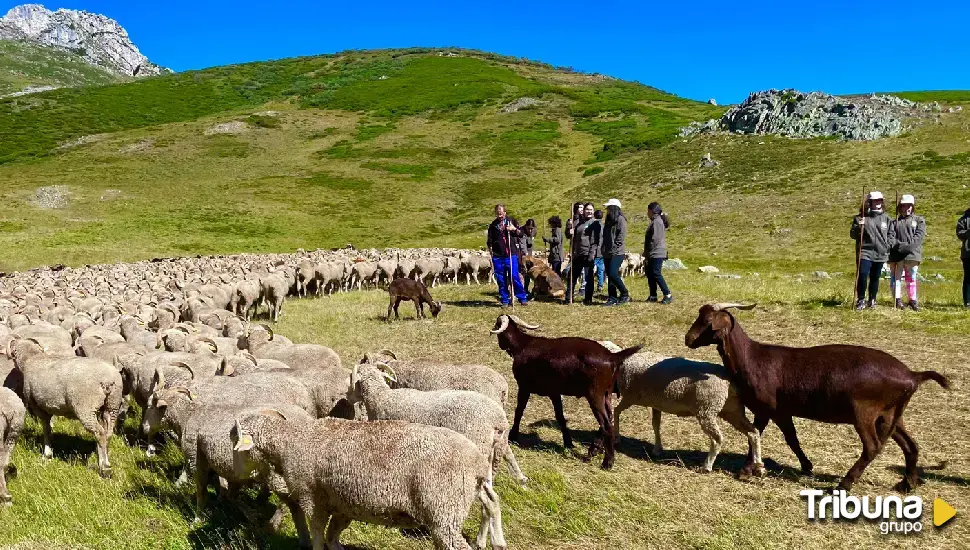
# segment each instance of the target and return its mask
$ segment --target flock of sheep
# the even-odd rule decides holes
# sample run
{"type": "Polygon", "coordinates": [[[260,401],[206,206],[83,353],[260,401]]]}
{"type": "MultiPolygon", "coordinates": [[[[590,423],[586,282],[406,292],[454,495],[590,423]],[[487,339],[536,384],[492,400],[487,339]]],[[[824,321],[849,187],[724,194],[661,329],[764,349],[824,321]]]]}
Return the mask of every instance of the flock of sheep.
{"type": "Polygon", "coordinates": [[[288,296],[304,296],[388,284],[396,278],[415,278],[432,286],[443,281],[483,282],[491,272],[489,257],[477,252],[450,250],[346,251],[161,259],[137,263],[35,270],[0,278],[0,489],[0,502],[11,503],[4,476],[27,411],[44,426],[44,457],[52,457],[51,423],[54,415],[77,420],[97,441],[98,469],[106,476],[112,471],[107,442],[134,401],[142,410],[141,433],[150,456],[158,431],[172,432],[186,459],[180,482],[195,481],[198,515],[203,515],[211,476],[220,480],[217,489],[233,499],[240,487],[253,484],[278,496],[282,506],[269,522],[277,528],[287,509],[292,515],[302,547],[340,549],[339,535],[353,521],[427,529],[437,549],[466,549],[462,527],[473,503],[482,511],[476,547],[505,548],[499,499],[492,481],[502,461],[519,484],[527,483],[511,448],[530,393],[551,397],[567,447],[571,445],[560,395],[586,396],[601,429],[589,455],[606,450],[605,468],[611,467],[621,411],[635,405],[653,408],[654,452],[661,451],[661,413],[695,416],[712,443],[704,469],[710,472],[722,441],[718,416],[746,435],[751,451],[744,474],[763,475],[760,441],[764,411],[749,404],[734,367],[663,357],[634,347],[626,350],[580,338],[553,340],[527,334],[533,327],[514,316],[501,314],[494,329],[500,347],[511,356],[519,395],[511,430],[505,413],[510,388],[504,376],[485,366],[399,359],[388,349],[367,354],[349,369],[331,348],[316,344],[297,344],[250,320],[260,308],[276,320],[288,296]],[[745,418],[745,406],[756,412],[754,425],[745,418]],[[614,391],[623,397],[614,410],[611,401],[614,391]]]}

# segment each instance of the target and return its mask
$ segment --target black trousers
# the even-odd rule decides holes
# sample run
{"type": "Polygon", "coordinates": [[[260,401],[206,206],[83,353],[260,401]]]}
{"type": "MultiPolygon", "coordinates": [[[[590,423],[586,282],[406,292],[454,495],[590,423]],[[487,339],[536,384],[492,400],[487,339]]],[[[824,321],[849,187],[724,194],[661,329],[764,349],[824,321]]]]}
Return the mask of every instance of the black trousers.
{"type": "Polygon", "coordinates": [[[647,275],[650,292],[650,296],[656,298],[658,286],[664,296],[670,295],[670,291],[662,274],[662,270],[664,259],[660,258],[648,258],[649,263],[647,270],[647,275]]]}
{"type": "Polygon", "coordinates": [[[595,289],[594,280],[594,261],[584,258],[574,258],[575,269],[570,269],[571,286],[570,291],[576,289],[577,281],[581,273],[584,274],[586,283],[584,301],[588,302],[592,301],[595,289]]]}

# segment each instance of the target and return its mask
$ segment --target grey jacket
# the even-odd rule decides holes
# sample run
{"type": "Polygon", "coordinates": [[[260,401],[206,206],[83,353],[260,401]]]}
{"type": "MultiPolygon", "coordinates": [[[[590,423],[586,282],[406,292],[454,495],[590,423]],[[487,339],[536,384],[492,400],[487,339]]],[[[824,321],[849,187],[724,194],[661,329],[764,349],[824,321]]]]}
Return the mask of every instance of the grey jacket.
{"type": "Polygon", "coordinates": [[[543,241],[549,245],[548,259],[550,263],[563,262],[564,260],[563,229],[558,227],[552,229],[551,236],[549,237],[543,237],[543,241]]]}
{"type": "MultiPolygon", "coordinates": [[[[862,259],[874,262],[885,262],[889,260],[889,252],[896,243],[895,222],[884,212],[877,213],[867,212],[862,241],[862,259]]],[[[855,216],[850,231],[850,237],[858,242],[860,235],[860,216],[855,216]]]]}
{"type": "Polygon", "coordinates": [[[922,262],[922,250],[926,235],[926,221],[922,216],[910,215],[910,216],[898,218],[895,222],[896,244],[890,252],[890,262],[911,261],[922,262]]]}
{"type": "Polygon", "coordinates": [[[956,232],[957,236],[961,241],[961,259],[970,259],[970,209],[968,209],[957,223],[956,232]]]}
{"type": "Polygon", "coordinates": [[[665,233],[666,227],[662,217],[658,215],[650,222],[645,235],[644,250],[643,254],[645,258],[660,259],[667,259],[667,249],[665,233]]]}
{"type": "Polygon", "coordinates": [[[604,228],[603,235],[602,253],[604,257],[620,256],[626,254],[625,244],[627,232],[627,222],[622,213],[619,218],[613,223],[607,223],[604,228]]]}
{"type": "Polygon", "coordinates": [[[580,258],[592,261],[596,256],[597,249],[601,246],[601,233],[599,220],[591,219],[578,225],[575,232],[576,238],[574,242],[575,247],[573,251],[576,258],[580,258]]]}

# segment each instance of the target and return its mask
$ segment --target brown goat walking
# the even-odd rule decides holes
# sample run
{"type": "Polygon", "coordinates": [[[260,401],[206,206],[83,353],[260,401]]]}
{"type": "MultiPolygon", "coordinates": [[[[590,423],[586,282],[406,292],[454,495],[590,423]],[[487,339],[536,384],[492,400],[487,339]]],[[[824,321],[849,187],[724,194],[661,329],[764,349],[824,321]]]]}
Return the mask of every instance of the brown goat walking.
{"type": "Polygon", "coordinates": [[[613,353],[595,341],[582,338],[547,338],[531,336],[519,328],[534,330],[539,326],[530,325],[513,315],[500,315],[491,332],[497,335],[500,347],[513,358],[512,371],[519,387],[514,422],[509,434],[509,440],[513,442],[518,438],[520,422],[531,394],[545,396],[551,399],[557,421],[562,432],[565,447],[572,449],[573,445],[563,412],[562,395],[586,398],[599,426],[598,434],[589,448],[589,459],[593,458],[605,446],[604,469],[612,468],[614,460],[613,416],[611,398],[618,367],[628,358],[640,350],[642,346],[637,346],[613,353]]]}
{"type": "Polygon", "coordinates": [[[441,310],[441,303],[433,300],[429,291],[423,282],[407,278],[401,278],[393,280],[388,287],[390,300],[386,318],[390,322],[392,310],[393,311],[395,319],[399,319],[398,308],[401,301],[412,301],[415,305],[417,318],[426,318],[424,311],[424,304],[428,304],[431,310],[433,317],[436,318],[441,310]]]}
{"type": "MultiPolygon", "coordinates": [[[[949,388],[948,379],[934,371],[913,372],[902,362],[885,352],[861,346],[833,345],[799,348],[765,344],[750,339],[727,309],[752,309],[755,305],[717,304],[701,306],[697,318],[685,336],[685,344],[692,349],[704,346],[716,345],[724,363],[738,388],[743,404],[754,412],[754,424],[762,433],[769,421],[774,421],[782,431],[789,446],[799,459],[803,473],[810,474],[814,466],[801,449],[792,419],[796,417],[836,424],[853,424],[861,440],[864,451],[839,484],[839,488],[848,490],[881,451],[890,437],[899,445],[905,457],[906,473],[895,489],[904,493],[918,485],[918,446],[904,427],[902,415],[910,399],[924,381],[933,379],[944,388],[949,388]]],[[[751,473],[753,462],[750,454],[741,472],[751,473]]]]}

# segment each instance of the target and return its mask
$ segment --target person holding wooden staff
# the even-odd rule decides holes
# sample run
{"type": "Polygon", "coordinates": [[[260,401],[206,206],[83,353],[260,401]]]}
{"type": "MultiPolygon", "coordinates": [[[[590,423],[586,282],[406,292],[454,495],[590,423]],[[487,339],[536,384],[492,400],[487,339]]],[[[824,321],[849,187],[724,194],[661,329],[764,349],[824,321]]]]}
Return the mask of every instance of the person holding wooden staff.
{"type": "Polygon", "coordinates": [[[889,259],[889,252],[894,247],[896,239],[895,226],[892,219],[884,212],[884,197],[880,191],[872,191],[867,195],[862,212],[854,218],[850,231],[850,236],[853,240],[860,241],[858,264],[858,274],[856,284],[856,311],[875,308],[881,273],[884,265],[889,259]],[[868,301],[864,298],[868,289],[868,301]]]}
{"type": "Polygon", "coordinates": [[[920,311],[917,294],[918,282],[918,269],[921,262],[923,245],[926,235],[926,222],[924,218],[915,214],[915,199],[913,195],[904,194],[897,204],[897,218],[895,222],[896,244],[890,251],[889,262],[891,277],[891,284],[897,309],[903,309],[902,290],[904,281],[907,292],[909,308],[915,311],[920,311]]]}
{"type": "Polygon", "coordinates": [[[510,287],[512,287],[516,298],[521,305],[526,305],[529,301],[519,274],[518,250],[512,239],[523,237],[523,232],[507,219],[506,210],[504,204],[497,204],[495,208],[496,218],[488,227],[486,244],[492,257],[495,278],[498,285],[500,300],[503,306],[511,305],[510,287]]]}

